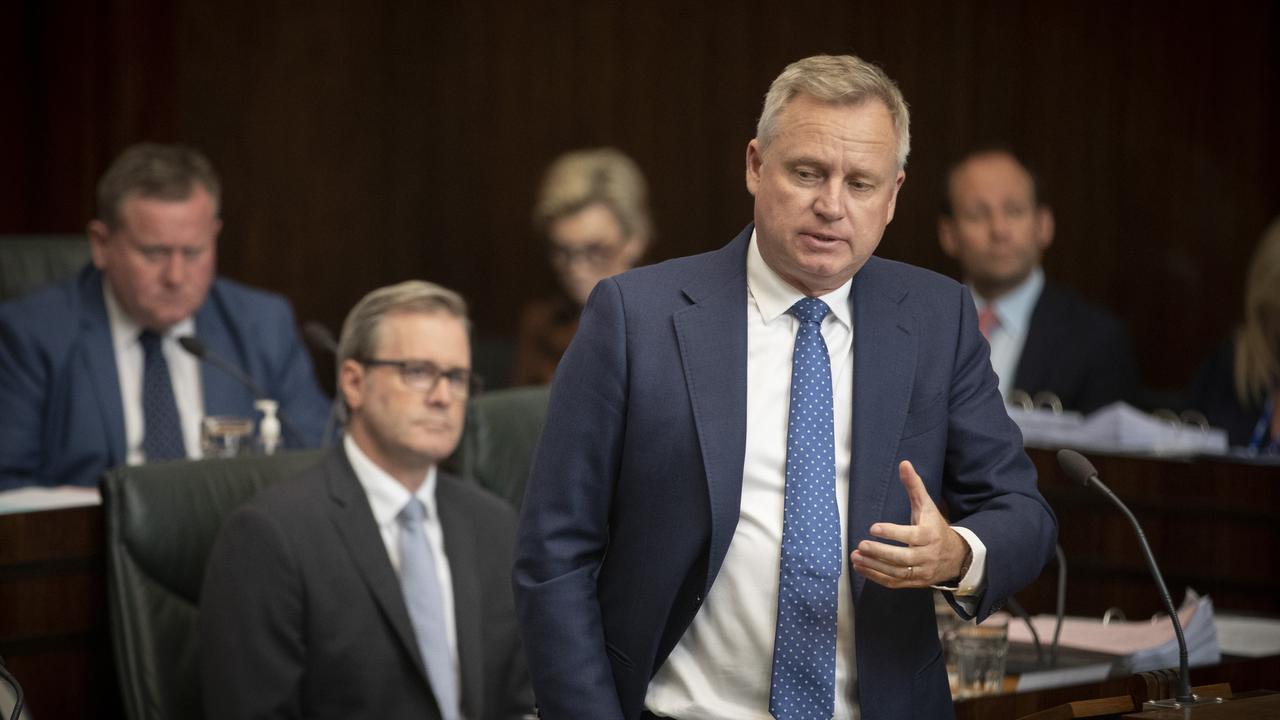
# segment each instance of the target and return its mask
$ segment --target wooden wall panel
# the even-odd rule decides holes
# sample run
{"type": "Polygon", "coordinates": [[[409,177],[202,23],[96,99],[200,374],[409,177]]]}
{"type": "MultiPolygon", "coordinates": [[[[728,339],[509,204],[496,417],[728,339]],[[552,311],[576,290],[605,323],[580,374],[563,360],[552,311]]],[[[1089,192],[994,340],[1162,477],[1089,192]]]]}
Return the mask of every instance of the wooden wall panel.
{"type": "Polygon", "coordinates": [[[379,3],[181,0],[168,4],[110,0],[97,3],[19,3],[4,10],[2,62],[18,64],[0,97],[13,111],[0,115],[0,154],[14,159],[0,186],[0,232],[78,230],[92,213],[92,184],[110,157],[126,144],[142,138],[181,139],[206,149],[226,178],[225,224],[220,263],[225,274],[290,295],[302,317],[337,326],[349,305],[371,287],[409,277],[426,277],[456,287],[470,298],[482,334],[510,334],[522,304],[554,287],[541,245],[527,220],[540,174],[549,159],[569,148],[613,143],[633,155],[650,176],[658,235],[651,256],[660,259],[716,248],[750,220],[751,202],[743,186],[743,156],[767,83],[787,61],[815,52],[856,52],[879,62],[900,82],[913,109],[913,152],[897,218],[887,232],[880,254],[955,273],[936,245],[935,227],[945,166],[973,143],[999,139],[1018,147],[1039,170],[1058,218],[1059,236],[1046,261],[1049,276],[1116,310],[1132,327],[1149,384],[1177,388],[1237,318],[1244,267],[1259,233],[1280,209],[1276,139],[1280,11],[1273,5],[1229,0],[1218,3],[986,2],[726,2],[383,2],[379,3]]]}

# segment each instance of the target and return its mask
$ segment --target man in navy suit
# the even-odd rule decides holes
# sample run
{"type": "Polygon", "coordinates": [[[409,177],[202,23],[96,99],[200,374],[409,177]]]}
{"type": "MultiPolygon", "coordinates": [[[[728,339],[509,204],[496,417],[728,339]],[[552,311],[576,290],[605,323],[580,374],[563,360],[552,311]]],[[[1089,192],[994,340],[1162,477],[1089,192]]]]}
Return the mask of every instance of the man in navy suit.
{"type": "Polygon", "coordinates": [[[938,274],[871,256],[894,212],[909,147],[909,115],[898,88],[878,67],[854,57],[815,56],[792,64],[773,82],[746,158],[746,185],[755,198],[755,222],[720,250],[639,269],[598,283],[553,385],[546,427],[535,458],[517,541],[513,586],[535,691],[543,718],[854,718],[942,717],[952,711],[933,607],[933,587],[945,588],[959,613],[983,619],[1041,571],[1056,538],[1055,518],[1036,489],[1036,476],[1000,398],[968,290],[938,274]]]}
{"type": "Polygon", "coordinates": [[[1038,197],[1036,177],[1014,154],[1002,148],[974,150],[954,165],[948,175],[947,210],[938,221],[939,241],[944,252],[959,263],[964,282],[971,288],[979,312],[980,327],[990,343],[992,364],[1000,381],[1001,394],[1007,398],[1017,389],[1035,397],[1044,391],[1054,394],[1065,408],[1087,413],[1118,400],[1135,401],[1138,382],[1129,335],[1122,323],[1109,312],[1064,289],[1046,283],[1040,260],[1053,240],[1055,225],[1051,208],[1038,197]]]}
{"type": "Polygon", "coordinates": [[[141,144],[126,149],[105,173],[98,186],[98,217],[87,225],[93,261],[76,277],[0,305],[0,459],[0,489],[31,485],[95,485],[102,471],[120,464],[200,456],[200,422],[207,415],[255,416],[253,393],[224,371],[201,362],[178,346],[177,337],[196,335],[210,351],[245,371],[278,405],[287,422],[283,439],[288,447],[319,446],[330,406],[316,382],[311,362],[299,338],[290,306],[283,298],[215,277],[221,184],[206,157],[183,146],[141,144]]]}

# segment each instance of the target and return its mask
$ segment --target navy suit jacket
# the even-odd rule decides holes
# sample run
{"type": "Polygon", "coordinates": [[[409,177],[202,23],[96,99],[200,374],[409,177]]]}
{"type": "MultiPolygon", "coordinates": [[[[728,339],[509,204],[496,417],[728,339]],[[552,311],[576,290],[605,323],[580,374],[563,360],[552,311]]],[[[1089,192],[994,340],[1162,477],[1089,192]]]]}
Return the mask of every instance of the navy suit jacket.
{"type": "MultiPolygon", "coordinates": [[[[598,283],[584,311],[581,324],[553,383],[547,423],[534,462],[517,540],[514,580],[517,607],[539,707],[544,718],[638,719],[648,682],[692,621],[720,568],[738,522],[746,433],[746,255],[751,226],[716,252],[641,268],[598,283]]],[[[1000,606],[1001,600],[1036,577],[1050,555],[1056,533],[1055,519],[1036,489],[1036,474],[1004,409],[968,290],[938,274],[873,257],[855,274],[850,295],[854,333],[853,447],[846,552],[866,537],[873,522],[910,523],[910,502],[896,475],[899,460],[911,459],[936,502],[948,506],[952,522],[972,529],[987,546],[987,588],[976,610],[981,618],[1000,606]]],[[[852,573],[859,697],[865,719],[948,716],[951,705],[930,590],[889,590],[852,573]]]]}
{"type": "MultiPolygon", "coordinates": [[[[207,718],[362,718],[429,720],[440,718],[401,589],[364,491],[340,446],[319,465],[297,477],[272,485],[228,517],[210,554],[200,601],[201,669],[207,718]]],[[[530,710],[532,701],[508,586],[515,518],[508,504],[474,485],[439,472],[436,496],[444,544],[452,579],[463,713],[472,720],[517,720],[530,710]]]]}
{"type": "Polygon", "coordinates": [[[1034,395],[1042,391],[1050,391],[1059,397],[1065,409],[1088,413],[1119,400],[1137,402],[1138,378],[1129,335],[1123,324],[1111,314],[1068,291],[1046,284],[1032,312],[1026,341],[1017,364],[1013,386],[1034,395]]]}
{"type": "MultiPolygon", "coordinates": [[[[27,485],[96,485],[103,471],[126,462],[123,410],[101,272],[89,264],[76,277],[0,305],[0,467],[0,490],[27,485]]],[[[234,363],[280,404],[280,411],[304,437],[283,434],[286,447],[319,447],[331,404],[317,385],[311,361],[301,342],[290,306],[284,298],[218,278],[195,316],[196,334],[211,351],[234,363]]],[[[201,377],[206,415],[256,416],[252,393],[225,372],[204,362],[201,377]]]]}

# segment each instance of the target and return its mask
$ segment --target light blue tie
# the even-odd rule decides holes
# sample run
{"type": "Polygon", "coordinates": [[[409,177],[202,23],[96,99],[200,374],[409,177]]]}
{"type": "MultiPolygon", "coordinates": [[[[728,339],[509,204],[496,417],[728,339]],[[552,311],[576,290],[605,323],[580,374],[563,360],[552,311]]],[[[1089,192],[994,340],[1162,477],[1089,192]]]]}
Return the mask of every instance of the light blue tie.
{"type": "Polygon", "coordinates": [[[423,529],[424,504],[414,496],[398,514],[401,586],[431,687],[444,720],[456,720],[459,716],[458,693],[444,615],[442,591],[436,571],[433,553],[423,529]]]}
{"type": "Polygon", "coordinates": [[[184,438],[168,365],[163,353],[161,336],[150,330],[143,330],[138,338],[144,352],[142,405],[143,415],[143,453],[147,462],[186,458],[184,438]]]}
{"type": "Polygon", "coordinates": [[[769,710],[777,720],[830,720],[833,714],[838,589],[842,564],[839,516],[835,493],[834,430],[830,360],[820,327],[830,308],[817,298],[802,298],[789,310],[800,322],[794,347],[788,425],[784,520],[781,553],[778,606],[769,710]]]}

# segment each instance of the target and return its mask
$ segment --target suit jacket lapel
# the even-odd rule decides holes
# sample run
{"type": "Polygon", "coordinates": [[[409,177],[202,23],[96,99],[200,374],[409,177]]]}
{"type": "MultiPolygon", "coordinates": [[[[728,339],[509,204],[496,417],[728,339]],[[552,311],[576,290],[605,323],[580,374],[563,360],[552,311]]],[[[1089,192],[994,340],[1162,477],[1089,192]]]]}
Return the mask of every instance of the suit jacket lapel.
{"type": "Polygon", "coordinates": [[[324,466],[332,507],[331,518],[353,561],[395,636],[414,663],[423,681],[428,682],[424,663],[419,650],[397,576],[390,563],[385,545],[375,523],[366,496],[340,445],[328,454],[324,466]]]}
{"type": "MultiPolygon", "coordinates": [[[[880,520],[889,483],[896,482],[897,473],[894,461],[905,422],[912,392],[917,358],[917,343],[914,320],[909,311],[901,304],[907,293],[904,288],[884,287],[880,282],[879,259],[873,257],[854,277],[850,295],[854,322],[854,390],[852,428],[853,436],[849,498],[848,553],[867,535],[871,524],[880,520]]],[[[865,580],[861,575],[853,572],[853,597],[856,603],[865,580]]]]}
{"type": "Polygon", "coordinates": [[[1042,290],[1030,316],[1026,339],[1016,366],[1013,388],[1031,391],[1036,388],[1042,388],[1049,384],[1048,378],[1043,377],[1046,369],[1052,365],[1047,356],[1054,351],[1049,335],[1058,325],[1052,318],[1054,311],[1054,299],[1047,285],[1042,290]]]}
{"type": "Polygon", "coordinates": [[[91,267],[84,270],[79,283],[81,307],[81,356],[85,365],[86,376],[90,378],[105,432],[108,450],[107,467],[123,464],[126,459],[124,420],[118,373],[110,325],[103,296],[104,288],[101,273],[91,267]]]}
{"type": "Polygon", "coordinates": [[[477,544],[470,540],[468,520],[457,512],[451,512],[453,501],[451,489],[442,477],[438,480],[436,493],[438,510],[453,589],[456,633],[462,689],[461,699],[462,713],[469,718],[484,718],[483,638],[481,608],[482,589],[478,569],[481,565],[477,544]]]}
{"type": "MultiPolygon", "coordinates": [[[[206,415],[228,415],[244,417],[255,417],[252,393],[231,375],[207,361],[201,361],[201,378],[206,415]]],[[[243,363],[235,341],[216,305],[212,289],[209,297],[195,315],[196,335],[210,352],[237,366],[248,375],[249,369],[243,363]]]]}
{"type": "Polygon", "coordinates": [[[675,313],[673,319],[709,491],[711,514],[711,533],[708,572],[704,592],[709,588],[719,569],[734,533],[739,516],[746,429],[746,252],[752,229],[749,225],[732,243],[709,257],[705,273],[684,289],[685,296],[694,304],[675,313]]]}

